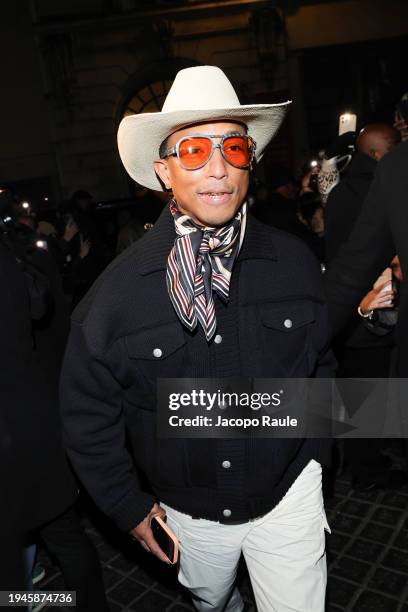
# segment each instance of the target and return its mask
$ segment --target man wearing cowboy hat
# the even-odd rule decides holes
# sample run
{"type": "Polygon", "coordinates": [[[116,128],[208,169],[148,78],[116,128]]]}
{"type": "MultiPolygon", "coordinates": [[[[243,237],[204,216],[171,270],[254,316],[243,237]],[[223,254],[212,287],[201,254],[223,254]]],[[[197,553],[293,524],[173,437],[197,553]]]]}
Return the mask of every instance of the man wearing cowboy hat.
{"type": "Polygon", "coordinates": [[[190,590],[197,610],[243,611],[243,602],[234,582],[240,553],[244,553],[259,611],[323,611],[326,576],[323,529],[327,528],[321,493],[321,465],[330,453],[324,441],[309,439],[163,439],[156,436],[156,385],[159,378],[284,377],[332,376],[333,362],[327,346],[328,330],[318,265],[306,247],[295,238],[262,225],[249,216],[246,201],[250,170],[254,159],[259,159],[284,117],[286,105],[241,105],[227,76],[217,67],[203,66],[180,70],[160,112],[128,116],[121,122],[118,135],[119,153],[128,172],[139,184],[152,189],[171,189],[173,196],[153,229],[112,263],[73,314],[72,329],[61,383],[66,442],[72,462],[96,503],[121,527],[161,560],[167,560],[151,533],[150,520],[154,514],[167,515],[167,522],[180,541],[179,581],[190,590]],[[141,473],[151,488],[141,487],[141,473]],[[132,451],[124,444],[127,435],[132,451]]]}

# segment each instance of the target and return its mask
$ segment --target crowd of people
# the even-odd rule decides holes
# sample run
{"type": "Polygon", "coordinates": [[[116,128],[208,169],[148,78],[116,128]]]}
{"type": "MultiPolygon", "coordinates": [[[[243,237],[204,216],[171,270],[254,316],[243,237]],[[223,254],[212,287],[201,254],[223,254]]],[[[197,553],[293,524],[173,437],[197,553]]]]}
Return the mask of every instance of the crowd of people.
{"type": "MultiPolygon", "coordinates": [[[[271,531],[276,542],[282,534],[272,524],[278,507],[291,514],[294,505],[304,503],[303,490],[318,490],[318,463],[326,453],[310,440],[294,453],[285,441],[279,448],[286,462],[267,497],[257,474],[250,489],[255,509],[247,510],[241,489],[244,467],[231,484],[225,480],[231,462],[224,459],[215,489],[222,500],[225,490],[233,501],[226,501],[221,520],[205,493],[211,490],[217,452],[211,459],[201,440],[190,440],[182,452],[165,443],[167,467],[161,458],[162,479],[139,459],[136,466],[147,474],[152,491],[141,491],[124,450],[113,447],[124,434],[119,424],[121,400],[127,405],[129,436],[139,427],[136,454],[157,452],[151,428],[148,380],[161,376],[208,377],[241,375],[250,349],[239,346],[232,328],[238,326],[240,334],[254,350],[245,375],[270,376],[268,367],[278,359],[251,318],[241,327],[238,299],[243,299],[245,313],[251,309],[250,291],[260,304],[278,299],[274,287],[266,287],[261,297],[256,293],[269,279],[240,265],[240,277],[249,287],[247,296],[239,294],[230,268],[241,247],[247,214],[262,222],[249,231],[246,243],[253,242],[243,254],[244,264],[263,258],[268,266],[275,256],[274,277],[295,286],[300,295],[314,295],[313,319],[304,303],[292,302],[290,290],[283,294],[285,328],[296,327],[297,308],[319,324],[314,341],[320,352],[309,373],[304,364],[296,370],[298,376],[314,374],[344,378],[405,377],[408,315],[404,300],[404,273],[408,262],[403,187],[406,180],[408,101],[405,95],[397,107],[394,125],[373,122],[337,141],[296,176],[292,169],[276,166],[260,178],[252,178],[245,202],[248,165],[223,145],[225,139],[247,139],[246,132],[230,131],[244,121],[239,113],[225,113],[226,119],[213,109],[165,127],[156,142],[157,153],[170,146],[150,170],[154,178],[127,166],[125,143],[120,150],[127,171],[142,184],[133,207],[119,207],[113,222],[105,223],[90,193],[79,189],[63,207],[46,214],[23,207],[17,196],[4,190],[0,195],[3,342],[1,348],[0,470],[5,502],[0,503],[0,529],[7,556],[6,568],[0,574],[0,590],[30,589],[41,569],[35,564],[37,545],[45,546],[59,563],[66,588],[77,592],[77,611],[108,611],[98,556],[82,525],[77,491],[84,485],[99,506],[124,530],[129,532],[162,560],[166,559],[152,537],[147,517],[166,514],[174,533],[197,529],[197,537],[232,544],[232,532],[199,531],[199,520],[225,527],[232,510],[234,521],[244,526],[271,514],[271,531]],[[227,163],[237,175],[243,195],[228,218],[207,218],[199,207],[181,203],[180,182],[171,163],[180,162],[187,173],[213,164],[210,185],[200,196],[206,205],[235,194],[234,179],[221,177],[227,163]],[[214,145],[202,165],[181,156],[179,143],[189,138],[188,129],[179,126],[195,124],[194,138],[208,139],[206,124],[224,129],[223,143],[214,145]],[[227,237],[217,233],[219,249],[194,243],[197,227],[221,227],[234,218],[227,237]],[[169,296],[155,281],[175,239],[167,227],[167,200],[178,237],[172,252],[175,264],[166,271],[169,296]],[[333,329],[332,347],[338,366],[327,346],[328,326],[316,268],[324,279],[333,329]],[[66,437],[62,439],[58,387],[73,312],[73,321],[63,378],[62,397],[66,437]],[[201,278],[188,276],[189,263],[180,264],[182,248],[200,259],[201,278]],[[175,478],[179,497],[171,491],[172,471],[188,469],[189,490],[180,473],[175,478]],[[170,367],[162,360],[163,350],[181,355],[170,367]],[[335,162],[345,154],[352,159],[340,173],[335,162]],[[280,230],[270,242],[263,225],[280,230]],[[129,371],[122,372],[125,353],[131,356],[129,371]],[[324,161],[335,158],[327,179],[324,161]],[[129,409],[135,403],[143,408],[139,417],[129,409]],[[258,343],[265,351],[257,364],[258,343]],[[214,248],[216,264],[206,253],[214,248]],[[105,374],[114,369],[123,379],[105,374]],[[215,353],[226,345],[222,359],[215,353]],[[217,181],[222,182],[222,191],[216,191],[217,181]],[[262,252],[259,245],[277,252],[262,252]]],[[[391,459],[383,452],[386,440],[346,440],[343,457],[355,488],[396,487],[408,483],[407,472],[394,469],[391,459]]],[[[200,570],[193,562],[194,552],[185,536],[181,582],[191,590],[197,610],[241,610],[241,598],[232,585],[237,560],[223,559],[230,566],[223,585],[204,559],[199,559],[209,577],[200,588],[200,570]]],[[[222,452],[238,464],[250,455],[253,468],[275,470],[268,458],[269,441],[259,441],[256,453],[248,442],[243,456],[235,440],[223,442],[222,452]]],[[[283,603],[281,609],[303,610],[301,588],[321,611],[326,572],[322,566],[318,577],[304,573],[311,586],[307,587],[298,579],[293,601],[283,603]]],[[[283,593],[265,593],[259,558],[242,544],[260,610],[269,610],[273,598],[283,593]]],[[[287,336],[281,342],[278,331],[269,338],[280,347],[278,376],[292,376],[301,346],[287,336]]],[[[189,193],[191,186],[184,181],[181,193],[189,193]]],[[[283,564],[290,575],[293,558],[283,564]]],[[[236,107],[232,97],[225,108],[236,107]]],[[[248,133],[253,137],[248,113],[248,133]]]]}

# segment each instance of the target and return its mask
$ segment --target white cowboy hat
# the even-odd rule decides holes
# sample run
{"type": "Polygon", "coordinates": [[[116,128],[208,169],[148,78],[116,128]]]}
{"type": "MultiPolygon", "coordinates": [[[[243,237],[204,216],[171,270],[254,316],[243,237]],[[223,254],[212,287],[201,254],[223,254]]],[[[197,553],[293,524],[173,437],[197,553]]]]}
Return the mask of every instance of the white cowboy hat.
{"type": "Polygon", "coordinates": [[[257,162],[261,158],[265,148],[277,131],[284,118],[289,101],[279,104],[241,105],[232,85],[222,70],[214,66],[199,66],[184,69],[178,72],[166,98],[161,112],[145,113],[130,115],[122,119],[118,131],[118,146],[121,159],[129,175],[139,184],[153,190],[162,190],[163,188],[154,170],[153,162],[159,158],[159,149],[162,142],[172,133],[189,125],[201,122],[219,120],[243,122],[247,127],[249,135],[256,141],[256,156],[257,162]]]}

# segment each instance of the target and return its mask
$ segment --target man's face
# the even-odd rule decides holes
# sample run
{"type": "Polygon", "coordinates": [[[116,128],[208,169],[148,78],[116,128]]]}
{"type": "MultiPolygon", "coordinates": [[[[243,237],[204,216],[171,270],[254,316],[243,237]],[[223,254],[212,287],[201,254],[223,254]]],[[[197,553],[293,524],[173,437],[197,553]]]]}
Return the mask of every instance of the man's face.
{"type": "MultiPolygon", "coordinates": [[[[208,162],[202,167],[196,170],[187,170],[182,168],[177,157],[174,156],[155,162],[155,169],[166,187],[171,189],[177,202],[180,212],[187,214],[197,223],[204,226],[218,226],[223,225],[232,219],[244,200],[248,189],[249,177],[249,171],[237,168],[228,163],[217,148],[208,162]]],[[[171,134],[167,142],[167,148],[172,147],[183,137],[193,134],[212,134],[222,136],[231,132],[245,134],[245,129],[241,124],[217,121],[205,124],[194,125],[171,134]]]]}

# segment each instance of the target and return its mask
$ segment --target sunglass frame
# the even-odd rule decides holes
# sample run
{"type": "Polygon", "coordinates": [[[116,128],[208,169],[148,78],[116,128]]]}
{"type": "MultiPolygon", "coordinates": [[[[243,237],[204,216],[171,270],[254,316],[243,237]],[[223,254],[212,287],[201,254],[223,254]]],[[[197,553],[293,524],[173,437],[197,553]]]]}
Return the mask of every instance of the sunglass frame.
{"type": "Polygon", "coordinates": [[[250,168],[255,157],[256,143],[252,137],[246,134],[243,134],[239,132],[229,132],[231,133],[221,135],[213,134],[206,134],[194,133],[181,138],[176,144],[164,151],[160,157],[162,159],[172,156],[176,156],[177,157],[182,168],[186,170],[196,170],[202,168],[209,162],[213,155],[216,148],[219,148],[222,156],[225,161],[234,167],[241,169],[246,169],[250,168]],[[210,154],[204,163],[196,167],[192,168],[184,166],[179,153],[180,147],[183,142],[193,138],[205,138],[210,139],[212,147],[210,154]],[[225,155],[222,147],[224,142],[229,138],[233,138],[236,137],[243,137],[250,141],[252,145],[252,153],[251,158],[247,164],[243,166],[238,166],[230,161],[225,155]],[[214,142],[213,138],[222,139],[218,144],[214,142]]]}

